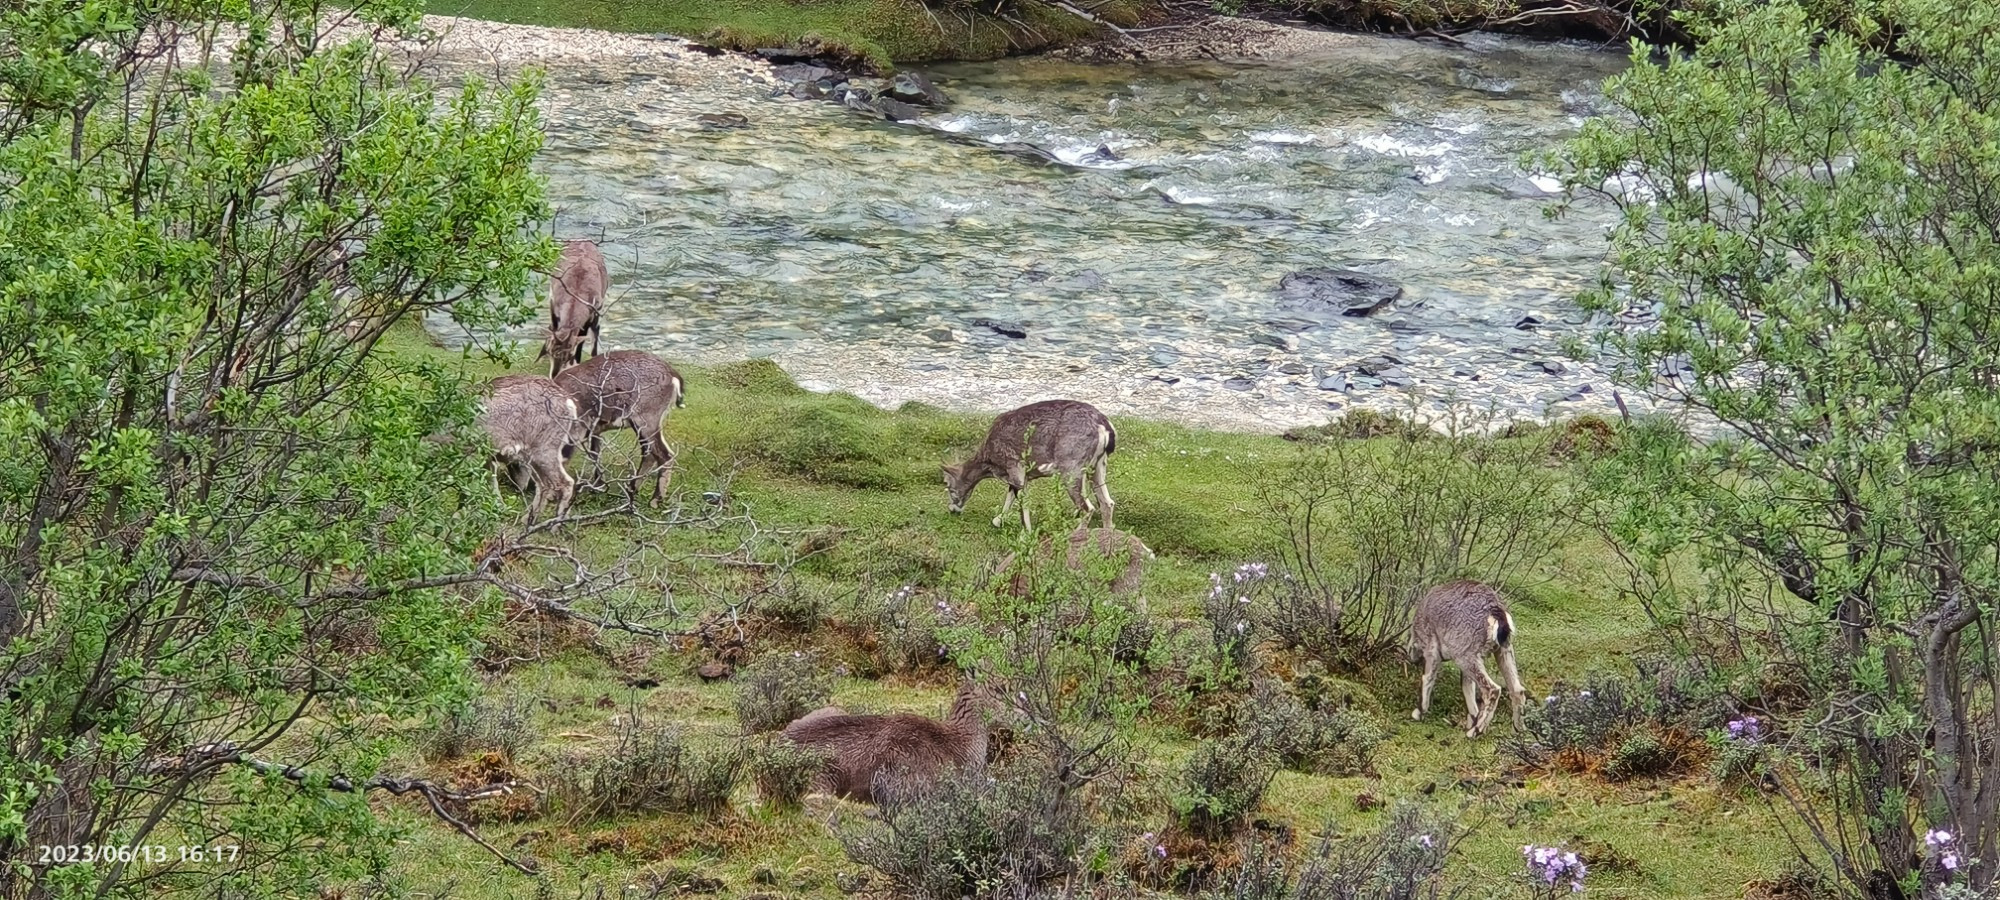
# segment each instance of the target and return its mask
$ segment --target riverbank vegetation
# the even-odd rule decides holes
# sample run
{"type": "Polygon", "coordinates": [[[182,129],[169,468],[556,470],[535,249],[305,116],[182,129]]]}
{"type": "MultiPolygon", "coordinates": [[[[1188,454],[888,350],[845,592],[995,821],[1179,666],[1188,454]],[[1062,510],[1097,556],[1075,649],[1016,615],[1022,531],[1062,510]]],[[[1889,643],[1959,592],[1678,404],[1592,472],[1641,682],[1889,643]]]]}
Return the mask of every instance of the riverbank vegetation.
{"type": "Polygon", "coordinates": [[[1046,482],[1027,491],[1041,536],[988,523],[998,490],[977,492],[968,516],[947,515],[937,465],[977,443],[984,418],[803,390],[768,361],[687,369],[688,404],[667,421],[679,459],[673,495],[657,509],[638,502],[629,438],[611,435],[606,478],[562,520],[525,527],[489,474],[477,386],[533,355],[434,347],[419,321],[428,314],[487,334],[533,320],[529,275],[548,264],[532,79],[440,92],[377,49],[416,5],[363,0],[354,11],[385,26],[355,43],[321,43],[314,3],[264,3],[224,69],[201,57],[240,5],[182,5],[169,23],[141,4],[35,5],[0,10],[0,185],[0,533],[0,893],[8,897],[288,896],[1555,897],[1576,887],[1620,897],[1983,897],[2000,881],[1993,611],[2000,586],[2000,351],[1988,336],[1999,309],[2000,10],[1898,0],[1900,66],[1789,2],[1732,7],[1682,60],[1640,59],[1606,88],[1619,109],[1542,162],[1626,209],[1592,311],[1655,303],[1660,323],[1578,347],[1622,361],[1628,389],[1667,392],[1724,429],[1701,442],[1668,420],[1494,425],[1461,409],[1413,403],[1433,426],[1355,414],[1280,438],[1122,420],[1110,472],[1119,526],[1152,548],[1138,592],[1110,590],[1124,559],[1065,561],[1068,499],[1046,482]],[[771,734],[804,709],[938,713],[963,678],[990,696],[997,745],[986,773],[958,773],[869,809],[806,795],[819,760],[771,734]],[[1509,599],[1529,702],[1522,724],[1466,739],[1448,679],[1422,722],[1401,650],[1413,598],[1457,576],[1494,582],[1509,599]]]}
{"type": "Polygon", "coordinates": [[[614,0],[428,0],[428,12],[521,24],[669,33],[744,52],[777,47],[802,55],[886,69],[897,63],[943,60],[984,60],[1048,49],[1091,37],[1103,23],[1128,26],[1137,22],[1138,0],[1092,0],[1080,3],[1010,0],[998,3],[963,0],[659,0],[631,4],[614,0]]]}

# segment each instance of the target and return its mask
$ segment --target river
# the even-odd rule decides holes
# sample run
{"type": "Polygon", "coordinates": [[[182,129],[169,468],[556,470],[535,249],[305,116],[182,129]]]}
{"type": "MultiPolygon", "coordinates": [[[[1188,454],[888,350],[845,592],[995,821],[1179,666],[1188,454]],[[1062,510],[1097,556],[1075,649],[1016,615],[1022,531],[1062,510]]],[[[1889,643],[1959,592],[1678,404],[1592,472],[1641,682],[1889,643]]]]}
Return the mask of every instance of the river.
{"type": "Polygon", "coordinates": [[[727,87],[630,65],[566,66],[551,73],[545,106],[551,134],[544,160],[559,236],[601,239],[614,282],[604,339],[697,364],[769,356],[811,389],[848,391],[887,407],[911,400],[988,412],[1055,395],[1087,399],[1110,411],[1248,431],[1317,423],[1352,407],[1437,409],[1446,402],[1533,417],[1610,409],[1607,375],[1561,357],[1560,342],[1590,326],[1571,298],[1598,274],[1615,211],[1590,202],[1548,219],[1555,181],[1523,171],[1523,155],[1554,147],[1604,108],[1597,84],[1626,65],[1620,52],[1475,34],[1461,47],[1357,35],[1282,62],[1104,64],[1033,58],[926,70],[954,101],[916,126],[873,121],[832,104],[785,98],[759,74],[727,87]],[[1348,265],[1402,284],[1396,303],[1366,318],[1331,317],[1304,328],[1280,309],[1274,291],[1287,272],[1348,265]],[[1045,165],[981,145],[1032,143],[1073,164],[1045,165]],[[704,129],[697,115],[742,114],[749,128],[704,129]]]}

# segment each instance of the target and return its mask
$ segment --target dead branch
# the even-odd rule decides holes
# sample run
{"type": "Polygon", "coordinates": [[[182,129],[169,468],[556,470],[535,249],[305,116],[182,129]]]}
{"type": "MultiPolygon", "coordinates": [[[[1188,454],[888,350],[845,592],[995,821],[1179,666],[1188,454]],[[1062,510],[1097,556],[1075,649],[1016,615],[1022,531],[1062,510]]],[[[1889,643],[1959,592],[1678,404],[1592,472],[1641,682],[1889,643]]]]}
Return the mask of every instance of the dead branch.
{"type": "MultiPolygon", "coordinates": [[[[533,860],[516,860],[486,841],[467,823],[451,814],[444,806],[444,802],[464,803],[511,795],[518,789],[534,789],[530,783],[514,780],[466,791],[443,787],[425,779],[379,775],[357,781],[343,775],[333,775],[324,780],[325,789],[334,792],[363,794],[380,791],[399,796],[415,793],[423,797],[435,815],[510,867],[529,875],[539,874],[533,860]]],[[[244,765],[262,774],[281,777],[303,787],[315,780],[310,772],[295,766],[271,762],[251,757],[230,741],[194,747],[180,756],[157,759],[143,770],[146,774],[200,776],[230,765],[244,765]]]]}

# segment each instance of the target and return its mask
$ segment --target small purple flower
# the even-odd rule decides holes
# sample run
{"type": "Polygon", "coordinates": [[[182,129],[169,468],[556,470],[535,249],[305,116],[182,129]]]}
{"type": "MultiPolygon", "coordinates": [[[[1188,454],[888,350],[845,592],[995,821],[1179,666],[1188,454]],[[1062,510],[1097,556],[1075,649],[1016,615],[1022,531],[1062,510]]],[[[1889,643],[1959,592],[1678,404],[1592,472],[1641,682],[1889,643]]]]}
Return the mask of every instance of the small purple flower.
{"type": "Polygon", "coordinates": [[[1957,854],[1953,853],[1946,853],[1940,859],[1940,863],[1947,871],[1954,871],[1958,868],[1959,862],[1959,858],[1957,854]]]}
{"type": "Polygon", "coordinates": [[[1167,849],[1164,845],[1156,845],[1154,849],[1157,856],[1163,860],[1168,856],[1167,849]]]}
{"type": "Polygon", "coordinates": [[[1417,836],[1416,841],[1418,844],[1426,849],[1430,849],[1435,846],[1435,842],[1431,835],[1427,834],[1417,836]]]}
{"type": "Polygon", "coordinates": [[[1955,838],[1950,832],[1942,830],[1932,830],[1927,832],[1924,839],[1927,846],[1934,848],[1943,846],[1952,842],[1955,838]]]}

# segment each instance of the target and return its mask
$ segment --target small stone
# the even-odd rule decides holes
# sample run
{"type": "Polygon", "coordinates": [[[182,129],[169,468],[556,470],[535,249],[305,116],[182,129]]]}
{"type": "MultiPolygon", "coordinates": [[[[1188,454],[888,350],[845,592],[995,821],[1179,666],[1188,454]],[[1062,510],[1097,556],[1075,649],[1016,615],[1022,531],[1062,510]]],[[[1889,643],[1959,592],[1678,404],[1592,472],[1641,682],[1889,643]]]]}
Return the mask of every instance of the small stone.
{"type": "Polygon", "coordinates": [[[1588,384],[1584,384],[1578,386],[1573,389],[1572,393],[1579,395],[1589,394],[1593,392],[1593,387],[1588,384]]]}
{"type": "Polygon", "coordinates": [[[712,681],[727,678],[733,673],[730,666],[720,661],[712,661],[699,666],[697,673],[703,680],[712,681]]]}
{"type": "Polygon", "coordinates": [[[1159,366],[1170,366],[1178,364],[1181,360],[1180,354],[1164,350],[1154,350],[1149,357],[1150,361],[1159,366]]]}
{"type": "Polygon", "coordinates": [[[740,114],[732,113],[711,113],[698,115],[695,120],[704,128],[714,130],[729,130],[747,128],[750,124],[748,118],[740,114]]]}
{"type": "Polygon", "coordinates": [[[1278,372],[1289,375],[1303,375],[1310,373],[1310,368],[1302,363],[1292,362],[1288,362],[1278,367],[1278,372]]]}
{"type": "Polygon", "coordinates": [[[924,114],[922,110],[911,104],[889,97],[883,97],[876,100],[874,106],[880,110],[886,119],[899,122],[913,122],[921,119],[924,114]]]}
{"type": "Polygon", "coordinates": [[[1297,351],[1298,339],[1293,335],[1277,335],[1265,333],[1261,333],[1251,337],[1253,343],[1276,347],[1289,352],[1297,351]]]}
{"type": "Polygon", "coordinates": [[[1567,368],[1562,362],[1550,360],[1551,361],[1543,361],[1537,364],[1540,369],[1547,374],[1558,375],[1567,372],[1567,368]]]}
{"type": "Polygon", "coordinates": [[[1515,323],[1513,327],[1518,330],[1533,330],[1542,323],[1542,320],[1532,315],[1526,315],[1521,318],[1515,323]]]}
{"type": "Polygon", "coordinates": [[[935,341],[945,343],[953,342],[956,338],[951,329],[942,327],[926,330],[925,335],[935,341]]]}
{"type": "Polygon", "coordinates": [[[1347,392],[1350,386],[1347,375],[1343,373],[1336,373],[1320,381],[1319,386],[1321,390],[1340,392],[1347,392]]]}
{"type": "Polygon", "coordinates": [[[1224,388],[1236,391],[1249,391],[1255,386],[1255,382],[1250,379],[1240,376],[1233,377],[1223,382],[1224,388]]]}
{"type": "Polygon", "coordinates": [[[1479,378],[1479,373],[1474,370],[1463,367],[1457,367],[1452,370],[1452,375],[1459,377],[1464,377],[1476,380],[1479,378]]]}

